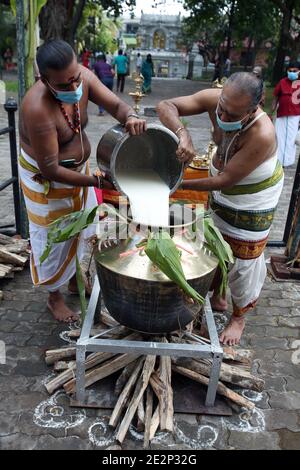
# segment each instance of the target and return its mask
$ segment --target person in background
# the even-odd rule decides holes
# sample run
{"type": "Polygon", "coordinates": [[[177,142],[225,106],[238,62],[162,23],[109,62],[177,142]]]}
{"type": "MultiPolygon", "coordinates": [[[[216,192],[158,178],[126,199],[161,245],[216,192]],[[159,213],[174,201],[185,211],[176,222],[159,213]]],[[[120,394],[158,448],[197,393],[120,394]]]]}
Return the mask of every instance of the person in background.
{"type": "Polygon", "coordinates": [[[119,92],[124,93],[125,79],[127,73],[128,65],[128,60],[127,56],[123,55],[123,52],[121,48],[118,52],[118,55],[114,58],[113,65],[115,67],[117,75],[117,92],[119,92]]]}
{"type": "Polygon", "coordinates": [[[142,92],[145,93],[151,93],[151,87],[152,77],[154,74],[154,68],[151,54],[148,54],[146,60],[143,61],[142,66],[141,72],[144,78],[144,82],[142,88],[142,92]]]}
{"type": "Polygon", "coordinates": [[[227,57],[226,61],[225,59],[224,70],[224,76],[228,78],[230,74],[231,66],[231,61],[229,57],[227,57]]]}
{"type": "Polygon", "coordinates": [[[87,68],[89,69],[90,68],[89,63],[90,65],[90,61],[91,51],[90,51],[85,48],[83,49],[82,58],[82,65],[87,68]]]}
{"type": "Polygon", "coordinates": [[[136,66],[136,72],[139,76],[141,73],[142,63],[143,61],[140,53],[137,53],[136,66]]]}
{"type": "MultiPolygon", "coordinates": [[[[261,66],[255,66],[253,69],[252,73],[258,78],[262,80],[263,84],[264,83],[263,78],[263,70],[261,66]]],[[[266,92],[265,85],[263,85],[263,91],[262,98],[259,104],[263,109],[265,105],[265,98],[266,92]]]]}
{"type": "Polygon", "coordinates": [[[215,59],[215,66],[213,79],[212,81],[214,82],[221,79],[221,62],[219,57],[215,59]]]}
{"type": "MultiPolygon", "coordinates": [[[[108,89],[112,91],[113,89],[114,71],[112,68],[112,66],[107,63],[105,54],[100,54],[97,58],[96,62],[94,66],[94,70],[96,75],[99,79],[108,89]]],[[[99,116],[103,116],[104,114],[104,109],[102,105],[100,105],[99,108],[99,116]]]]}
{"type": "Polygon", "coordinates": [[[13,53],[11,49],[11,48],[7,48],[3,55],[3,56],[5,63],[5,68],[6,70],[10,70],[12,66],[13,53]]]}
{"type": "Polygon", "coordinates": [[[296,152],[296,138],[299,127],[300,119],[300,101],[299,97],[300,91],[300,87],[299,74],[300,70],[298,62],[291,62],[288,67],[287,72],[287,76],[281,80],[276,86],[273,93],[274,97],[272,108],[272,114],[277,110],[277,118],[275,124],[278,146],[278,158],[284,167],[292,166],[295,162],[296,152]]]}
{"type": "Polygon", "coordinates": [[[107,51],[105,55],[106,57],[106,62],[108,65],[112,65],[112,55],[108,52],[107,51]]]}

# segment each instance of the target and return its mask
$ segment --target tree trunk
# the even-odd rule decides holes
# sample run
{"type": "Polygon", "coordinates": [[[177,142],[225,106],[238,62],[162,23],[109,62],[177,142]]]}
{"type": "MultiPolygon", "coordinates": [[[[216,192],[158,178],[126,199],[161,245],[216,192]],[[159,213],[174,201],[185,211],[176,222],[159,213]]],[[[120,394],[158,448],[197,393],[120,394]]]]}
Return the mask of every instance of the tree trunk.
{"type": "Polygon", "coordinates": [[[231,49],[232,34],[234,21],[235,11],[236,4],[236,0],[233,0],[230,9],[229,16],[229,20],[227,32],[227,40],[226,55],[226,59],[229,58],[231,49]]]}
{"type": "Polygon", "coordinates": [[[285,57],[289,54],[290,38],[290,31],[292,18],[293,14],[293,10],[295,5],[295,0],[290,0],[285,3],[282,13],[283,14],[280,31],[280,37],[278,46],[277,50],[277,54],[273,71],[272,79],[272,83],[275,84],[283,77],[285,57]]]}
{"type": "Polygon", "coordinates": [[[77,29],[82,18],[83,11],[87,0],[80,0],[78,4],[75,13],[73,7],[69,13],[68,17],[68,21],[69,19],[67,30],[67,35],[66,40],[70,43],[72,47],[74,47],[76,36],[77,29]]]}
{"type": "Polygon", "coordinates": [[[66,39],[66,28],[68,21],[68,12],[67,8],[69,2],[65,0],[48,0],[46,5],[42,9],[40,15],[41,38],[45,41],[52,39],[66,39]]]}

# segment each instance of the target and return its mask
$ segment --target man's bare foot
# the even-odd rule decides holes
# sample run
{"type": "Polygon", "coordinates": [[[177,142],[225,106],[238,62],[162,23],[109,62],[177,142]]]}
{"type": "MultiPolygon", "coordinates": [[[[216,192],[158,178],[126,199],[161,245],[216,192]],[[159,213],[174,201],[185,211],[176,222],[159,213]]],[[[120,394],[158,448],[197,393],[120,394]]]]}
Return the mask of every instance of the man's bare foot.
{"type": "Polygon", "coordinates": [[[218,294],[213,293],[213,294],[210,300],[211,306],[213,311],[222,312],[227,311],[228,308],[227,299],[218,294]]]}
{"type": "MultiPolygon", "coordinates": [[[[69,293],[74,294],[79,294],[79,291],[77,283],[76,274],[70,279],[68,286],[69,293]]],[[[85,292],[87,296],[90,296],[92,291],[92,286],[90,282],[86,279],[84,279],[85,285],[85,292]]]]}
{"type": "Polygon", "coordinates": [[[222,344],[227,345],[233,346],[239,344],[245,325],[245,321],[244,317],[237,317],[233,315],[232,314],[230,321],[221,334],[219,339],[222,344]]]}
{"type": "Polygon", "coordinates": [[[66,306],[63,295],[58,291],[54,292],[50,292],[48,300],[47,305],[54,317],[57,321],[68,323],[77,321],[79,319],[79,315],[74,312],[66,306]]]}

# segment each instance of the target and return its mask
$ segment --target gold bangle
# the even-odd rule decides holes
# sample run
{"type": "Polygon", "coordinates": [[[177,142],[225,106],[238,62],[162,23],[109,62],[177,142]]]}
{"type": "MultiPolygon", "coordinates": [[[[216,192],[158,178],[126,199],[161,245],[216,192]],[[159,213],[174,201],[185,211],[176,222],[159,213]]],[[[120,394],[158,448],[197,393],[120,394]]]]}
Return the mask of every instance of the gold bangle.
{"type": "Polygon", "coordinates": [[[179,127],[175,132],[175,134],[178,138],[178,133],[183,130],[185,130],[185,127],[183,126],[181,127],[179,127]]]}

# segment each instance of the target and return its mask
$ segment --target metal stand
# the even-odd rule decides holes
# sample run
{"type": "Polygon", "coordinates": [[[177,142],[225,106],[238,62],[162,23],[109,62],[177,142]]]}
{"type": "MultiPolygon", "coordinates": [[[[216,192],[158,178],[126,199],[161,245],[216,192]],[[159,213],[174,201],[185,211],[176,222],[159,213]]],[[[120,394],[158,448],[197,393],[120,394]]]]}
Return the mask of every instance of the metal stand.
{"type": "Polygon", "coordinates": [[[76,400],[78,404],[84,405],[86,401],[85,380],[85,363],[86,353],[91,352],[101,352],[122,353],[179,357],[207,358],[212,359],[211,374],[207,391],[205,404],[208,408],[214,406],[223,355],[223,350],[220,346],[216,328],[208,296],[207,295],[204,310],[211,344],[207,344],[199,339],[199,344],[180,344],[164,343],[148,341],[136,341],[105,339],[100,338],[105,332],[90,338],[90,333],[93,326],[95,313],[100,304],[100,287],[98,278],[96,275],[85,320],[82,328],[81,335],[76,346],[76,400]]]}

